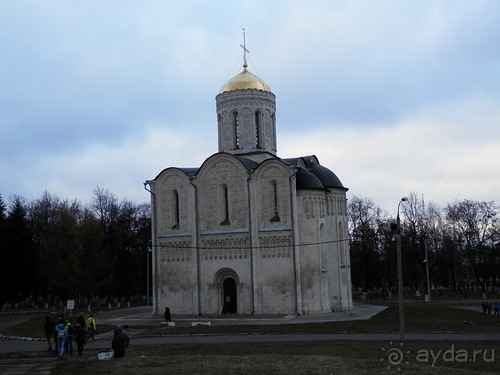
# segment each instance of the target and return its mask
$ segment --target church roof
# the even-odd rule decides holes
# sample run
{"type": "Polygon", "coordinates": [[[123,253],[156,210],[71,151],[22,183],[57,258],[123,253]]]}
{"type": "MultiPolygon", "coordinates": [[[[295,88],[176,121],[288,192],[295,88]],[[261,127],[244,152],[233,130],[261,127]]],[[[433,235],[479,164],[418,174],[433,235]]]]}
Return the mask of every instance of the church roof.
{"type": "Polygon", "coordinates": [[[243,71],[226,82],[220,89],[220,93],[232,91],[237,90],[241,90],[254,89],[264,91],[271,92],[271,88],[261,79],[252,73],[247,70],[245,65],[243,71]]]}
{"type": "Polygon", "coordinates": [[[178,169],[182,170],[187,176],[192,176],[196,175],[200,168],[196,168],[192,167],[191,168],[187,167],[188,168],[183,167],[179,168],[178,169]]]}
{"type": "Polygon", "coordinates": [[[313,155],[305,156],[292,158],[282,159],[282,161],[290,165],[294,165],[299,167],[297,175],[297,189],[316,189],[320,188],[325,189],[342,189],[347,191],[348,189],[344,187],[340,180],[333,171],[321,165],[317,157],[313,155]],[[318,187],[318,180],[322,187],[318,187]],[[301,169],[306,171],[309,173],[304,173],[301,169]]]}
{"type": "Polygon", "coordinates": [[[158,179],[159,176],[163,173],[168,170],[177,170],[181,171],[189,177],[195,176],[198,172],[200,168],[186,167],[169,167],[164,169],[155,177],[156,178],[154,180],[158,179]]]}
{"type": "Polygon", "coordinates": [[[325,188],[322,183],[316,175],[304,168],[298,166],[297,170],[296,181],[296,187],[298,190],[303,189],[317,189],[324,190],[325,188]]]}
{"type": "Polygon", "coordinates": [[[326,189],[327,188],[344,188],[344,187],[340,180],[336,175],[336,174],[329,169],[317,163],[311,163],[310,167],[310,171],[318,177],[326,189]]]}
{"type": "MultiPolygon", "coordinates": [[[[349,189],[344,187],[342,183],[335,173],[320,164],[318,158],[314,155],[282,159],[277,158],[286,164],[297,167],[296,182],[297,189],[319,189],[323,190],[334,189],[341,189],[346,191],[349,189]]],[[[241,162],[245,169],[249,171],[257,169],[259,164],[251,160],[244,157],[231,155],[241,162]]],[[[164,169],[178,169],[190,177],[197,175],[201,168],[191,167],[187,168],[183,167],[172,167],[164,169]]],[[[217,153],[211,156],[219,155],[217,153]]],[[[226,153],[218,153],[222,154],[226,153]]]]}
{"type": "Polygon", "coordinates": [[[235,156],[245,167],[247,170],[251,170],[257,168],[258,166],[259,165],[255,162],[249,159],[243,157],[235,156]]]}

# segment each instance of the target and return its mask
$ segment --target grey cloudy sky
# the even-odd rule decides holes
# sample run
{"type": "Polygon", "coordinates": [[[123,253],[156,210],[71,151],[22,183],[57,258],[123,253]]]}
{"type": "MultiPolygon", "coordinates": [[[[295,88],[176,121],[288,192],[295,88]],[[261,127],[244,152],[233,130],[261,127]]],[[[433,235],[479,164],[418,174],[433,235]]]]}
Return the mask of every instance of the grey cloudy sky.
{"type": "Polygon", "coordinates": [[[277,96],[278,156],[285,157],[316,154],[322,164],[332,169],[349,189],[348,198],[354,195],[369,198],[389,212],[394,212],[401,196],[414,192],[442,206],[459,198],[500,202],[500,0],[308,0],[200,1],[65,0],[0,0],[0,193],[5,200],[16,193],[29,200],[40,198],[45,190],[60,197],[89,202],[96,186],[138,203],[150,201],[142,183],[169,166],[196,167],[217,150],[215,97],[223,83],[242,70],[241,29],[245,27],[250,70],[262,78],[277,96]]]}

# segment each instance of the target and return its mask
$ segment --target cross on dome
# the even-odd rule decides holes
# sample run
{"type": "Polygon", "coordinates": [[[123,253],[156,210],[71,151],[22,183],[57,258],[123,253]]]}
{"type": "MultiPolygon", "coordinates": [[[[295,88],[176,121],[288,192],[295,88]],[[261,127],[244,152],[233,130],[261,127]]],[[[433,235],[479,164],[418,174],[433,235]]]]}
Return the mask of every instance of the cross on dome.
{"type": "Polygon", "coordinates": [[[246,90],[250,89],[271,92],[270,87],[261,79],[249,71],[247,69],[247,54],[251,52],[246,48],[246,39],[245,30],[246,29],[242,28],[243,32],[243,44],[240,44],[240,46],[243,50],[243,59],[244,57],[243,71],[238,74],[225,83],[222,87],[219,92],[220,93],[237,90],[246,90]]]}
{"type": "Polygon", "coordinates": [[[243,55],[244,60],[244,64],[243,67],[246,68],[247,68],[247,58],[246,54],[251,52],[246,48],[246,45],[245,30],[246,29],[242,28],[243,32],[243,46],[241,43],[240,46],[244,52],[244,57],[243,55]]]}

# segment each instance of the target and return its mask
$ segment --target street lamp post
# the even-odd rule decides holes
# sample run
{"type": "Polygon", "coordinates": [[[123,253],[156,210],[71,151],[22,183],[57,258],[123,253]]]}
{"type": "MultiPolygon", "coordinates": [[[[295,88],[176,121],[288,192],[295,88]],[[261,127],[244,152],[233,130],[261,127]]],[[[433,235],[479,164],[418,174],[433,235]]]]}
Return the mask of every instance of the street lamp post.
{"type": "Polygon", "coordinates": [[[424,239],[425,259],[424,261],[426,265],[426,276],[427,282],[426,301],[424,302],[431,303],[431,290],[430,286],[429,267],[428,249],[427,246],[427,238],[424,239]]]}
{"type": "Polygon", "coordinates": [[[401,237],[400,218],[399,211],[401,203],[406,201],[409,199],[404,197],[398,202],[397,215],[397,234],[396,232],[397,240],[397,257],[398,279],[398,291],[399,313],[400,336],[400,340],[403,342],[405,338],[405,325],[404,312],[403,289],[402,264],[401,247],[401,237]]]}

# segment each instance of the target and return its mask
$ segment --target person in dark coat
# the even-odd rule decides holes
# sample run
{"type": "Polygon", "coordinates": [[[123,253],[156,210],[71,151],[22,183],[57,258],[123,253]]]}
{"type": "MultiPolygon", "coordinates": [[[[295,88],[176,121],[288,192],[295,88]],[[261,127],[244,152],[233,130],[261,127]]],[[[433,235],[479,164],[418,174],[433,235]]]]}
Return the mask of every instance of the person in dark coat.
{"type": "Polygon", "coordinates": [[[117,326],[114,331],[114,336],[112,340],[112,348],[114,352],[114,356],[115,358],[119,358],[124,357],[125,352],[125,348],[129,347],[130,340],[127,334],[122,330],[121,326],[117,326]]]}
{"type": "Polygon", "coordinates": [[[86,320],[84,316],[84,315],[83,311],[78,317],[76,323],[80,324],[85,329],[86,324],[86,320]]]}
{"type": "Polygon", "coordinates": [[[46,316],[44,324],[44,330],[46,335],[46,339],[48,344],[48,351],[52,351],[52,347],[51,343],[53,339],[54,335],[54,331],[55,325],[51,318],[48,316],[46,316]]]}
{"type": "Polygon", "coordinates": [[[165,307],[164,317],[166,322],[171,322],[171,315],[169,307],[165,307]]]}
{"type": "Polygon", "coordinates": [[[86,343],[86,332],[84,328],[81,324],[77,323],[76,322],[75,329],[75,341],[77,344],[78,356],[82,356],[83,348],[86,343]]]}
{"type": "Polygon", "coordinates": [[[72,354],[73,352],[73,342],[74,330],[74,326],[68,321],[70,320],[66,320],[65,327],[65,328],[67,335],[65,345],[65,353],[69,353],[72,354]]]}

